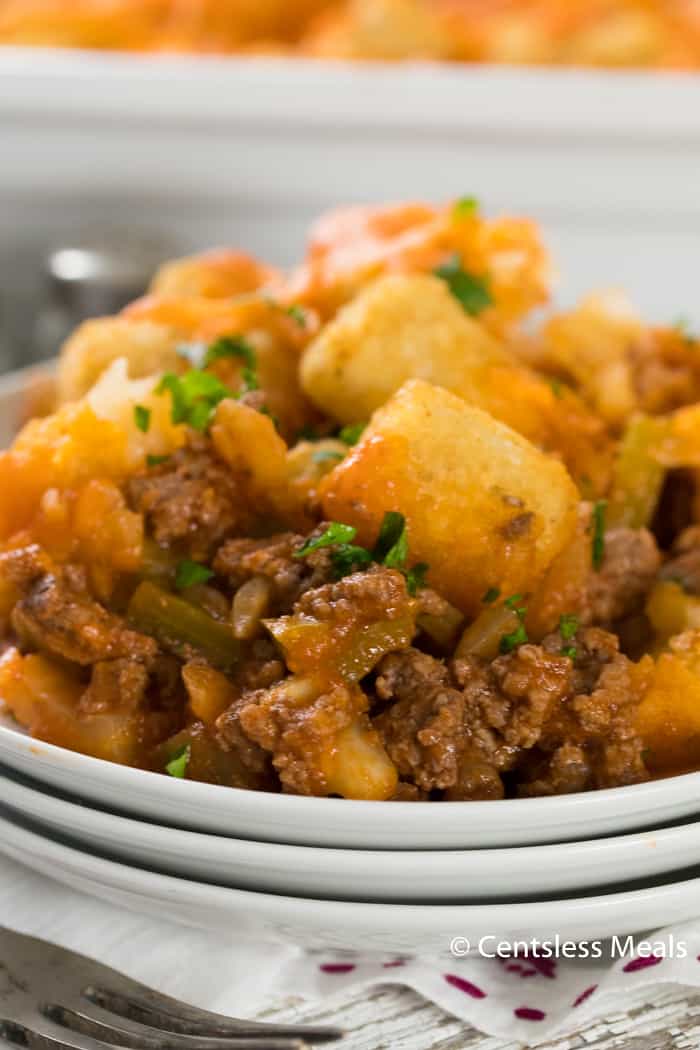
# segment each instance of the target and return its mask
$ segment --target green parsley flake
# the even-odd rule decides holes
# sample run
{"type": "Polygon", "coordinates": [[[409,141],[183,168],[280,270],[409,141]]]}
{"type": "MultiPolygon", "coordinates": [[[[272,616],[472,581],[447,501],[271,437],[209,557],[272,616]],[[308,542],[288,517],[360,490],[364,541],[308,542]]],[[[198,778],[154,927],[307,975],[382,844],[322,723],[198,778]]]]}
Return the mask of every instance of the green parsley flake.
{"type": "Polygon", "coordinates": [[[593,523],[592,548],[592,565],[597,572],[602,564],[605,548],[605,521],[607,504],[607,500],[599,500],[594,504],[592,517],[593,523]]]}
{"type": "Polygon", "coordinates": [[[566,646],[562,647],[560,651],[561,655],[568,657],[570,660],[575,661],[577,657],[577,650],[575,646],[566,646]]]}
{"type": "Polygon", "coordinates": [[[255,351],[251,345],[242,337],[234,335],[225,335],[210,344],[206,350],[203,361],[203,367],[208,367],[218,360],[234,357],[243,361],[248,368],[253,369],[257,368],[257,359],[255,351]]]}
{"type": "Polygon", "coordinates": [[[333,460],[339,461],[344,459],[344,453],[331,449],[321,449],[313,453],[312,460],[315,463],[321,463],[333,460]]]}
{"type": "Polygon", "coordinates": [[[193,561],[187,560],[183,560],[177,566],[176,570],[175,585],[178,590],[184,590],[197,584],[205,583],[215,575],[213,571],[205,566],[193,561]]]}
{"type": "Polygon", "coordinates": [[[445,281],[454,297],[460,302],[466,312],[475,317],[494,302],[489,287],[488,278],[468,273],[462,267],[459,255],[455,253],[448,261],[434,269],[433,273],[445,281]]]}
{"type": "Polygon", "coordinates": [[[158,395],[168,391],[172,397],[171,419],[174,424],[186,423],[198,431],[205,431],[209,425],[219,403],[228,398],[237,398],[236,394],[213,374],[194,369],[181,376],[167,372],[162,378],[155,391],[158,395]]]}
{"type": "Polygon", "coordinates": [[[521,622],[514,631],[501,637],[499,645],[499,650],[501,654],[507,654],[511,652],[520,645],[528,642],[528,636],[524,624],[521,622]]]}
{"type": "Polygon", "coordinates": [[[517,614],[518,618],[522,621],[525,616],[527,611],[526,607],[520,604],[524,600],[522,594],[515,594],[503,601],[504,607],[511,610],[517,614]]]}
{"type": "Polygon", "coordinates": [[[185,778],[187,768],[191,755],[191,748],[189,744],[177,750],[165,767],[166,772],[173,777],[181,779],[185,778]]]}
{"type": "Polygon", "coordinates": [[[134,406],[134,420],[138,429],[144,433],[147,433],[150,427],[151,417],[151,410],[143,405],[138,404],[134,406]]]}
{"type": "Polygon", "coordinates": [[[307,318],[306,311],[298,304],[292,304],[287,309],[287,314],[302,328],[306,327],[306,322],[307,318]]]}
{"type": "Polygon", "coordinates": [[[366,548],[348,543],[341,543],[331,552],[331,559],[336,579],[340,579],[358,569],[369,567],[372,561],[372,554],[366,548]]]}
{"type": "Polygon", "coordinates": [[[373,552],[373,559],[390,567],[398,567],[404,565],[408,555],[408,543],[405,518],[403,514],[393,511],[388,511],[384,515],[373,552]]]}
{"type": "Polygon", "coordinates": [[[332,547],[331,560],[336,578],[341,578],[358,569],[366,568],[374,562],[399,571],[404,575],[408,592],[412,595],[425,585],[425,577],[430,567],[425,563],[419,563],[409,568],[405,567],[408,557],[408,535],[404,516],[398,512],[389,511],[384,516],[375,546],[372,551],[353,543],[357,531],[354,527],[336,522],[331,522],[321,536],[306,541],[301,548],[294,553],[294,558],[301,558],[322,547],[332,547]]]}
{"type": "Polygon", "coordinates": [[[368,424],[364,422],[360,422],[346,425],[339,431],[338,438],[346,444],[352,446],[358,442],[368,424]]]}
{"type": "Polygon", "coordinates": [[[430,566],[424,562],[420,562],[415,565],[404,573],[406,581],[407,590],[411,596],[415,596],[419,590],[426,586],[426,576],[430,566]]]}
{"type": "Polygon", "coordinates": [[[160,455],[148,454],[146,457],[146,462],[148,467],[155,467],[160,465],[166,462],[170,459],[170,455],[160,455]]]}
{"type": "Polygon", "coordinates": [[[500,596],[500,589],[496,587],[492,587],[487,590],[482,598],[482,603],[487,604],[491,604],[497,600],[500,596]]]}
{"type": "Polygon", "coordinates": [[[408,593],[414,596],[420,588],[426,587],[425,578],[430,566],[422,561],[407,569],[409,553],[408,532],[404,515],[393,510],[385,513],[374,549],[371,556],[373,560],[389,568],[397,569],[405,576],[408,593]]]}
{"type": "Polygon", "coordinates": [[[560,399],[563,397],[563,386],[560,380],[554,378],[549,379],[549,384],[555,398],[560,399]]]}
{"type": "Polygon", "coordinates": [[[323,533],[314,539],[309,539],[294,553],[293,558],[302,558],[315,550],[340,544],[351,544],[357,533],[357,528],[338,522],[331,522],[323,533]]]}
{"type": "Polygon", "coordinates": [[[217,361],[228,358],[237,358],[245,363],[241,374],[243,386],[239,396],[251,391],[258,390],[260,386],[257,375],[257,357],[254,349],[243,337],[227,335],[221,337],[209,346],[204,357],[204,367],[208,367],[217,361]]]}
{"type": "Polygon", "coordinates": [[[578,617],[574,614],[565,614],[560,617],[559,626],[559,632],[563,640],[567,641],[574,637],[579,628],[580,624],[578,617]]]}
{"type": "Polygon", "coordinates": [[[524,622],[527,611],[526,607],[520,604],[523,600],[523,595],[519,594],[513,594],[503,602],[503,606],[516,614],[519,621],[518,626],[511,632],[502,636],[499,645],[499,650],[503,655],[511,652],[520,645],[529,641],[524,622]]]}
{"type": "Polygon", "coordinates": [[[470,196],[465,196],[454,202],[452,214],[454,219],[458,220],[473,216],[479,210],[479,203],[476,197],[470,196]]]}

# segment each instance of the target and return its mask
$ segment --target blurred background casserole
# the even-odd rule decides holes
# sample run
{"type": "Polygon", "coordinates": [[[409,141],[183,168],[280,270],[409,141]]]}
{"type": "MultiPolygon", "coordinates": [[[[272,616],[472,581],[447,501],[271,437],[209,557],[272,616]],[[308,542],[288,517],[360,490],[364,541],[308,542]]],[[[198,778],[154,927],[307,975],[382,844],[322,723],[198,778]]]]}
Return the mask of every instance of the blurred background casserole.
{"type": "Polygon", "coordinates": [[[360,59],[429,59],[464,62],[696,69],[700,63],[700,6],[696,0],[517,0],[295,0],[291,3],[283,0],[5,0],[0,6],[0,43],[25,45],[144,51],[180,51],[217,53],[266,52],[360,59]]]}

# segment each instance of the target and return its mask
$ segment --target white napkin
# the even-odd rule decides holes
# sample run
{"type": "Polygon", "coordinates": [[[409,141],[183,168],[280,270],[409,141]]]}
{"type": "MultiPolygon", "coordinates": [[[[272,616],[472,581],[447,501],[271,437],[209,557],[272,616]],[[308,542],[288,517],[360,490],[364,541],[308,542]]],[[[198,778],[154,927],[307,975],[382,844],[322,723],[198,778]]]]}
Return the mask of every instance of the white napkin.
{"type": "Polygon", "coordinates": [[[404,984],[483,1032],[532,1045],[569,1030],[588,1027],[595,1018],[653,998],[655,989],[668,984],[700,988],[700,921],[655,933],[623,958],[597,960],[456,958],[452,960],[307,953],[299,949],[242,940],[232,931],[217,933],[180,926],[128,912],[54,883],[6,859],[0,857],[0,923],[89,955],[159,990],[204,1008],[248,1018],[261,1008],[292,994],[312,1000],[348,996],[366,986],[391,983],[404,984]]]}

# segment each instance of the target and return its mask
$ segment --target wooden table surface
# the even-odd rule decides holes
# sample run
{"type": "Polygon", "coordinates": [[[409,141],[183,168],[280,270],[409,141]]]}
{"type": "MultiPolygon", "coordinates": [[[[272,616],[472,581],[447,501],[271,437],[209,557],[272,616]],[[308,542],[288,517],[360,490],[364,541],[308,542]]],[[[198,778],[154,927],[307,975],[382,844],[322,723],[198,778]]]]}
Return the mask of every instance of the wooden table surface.
{"type": "MultiPolygon", "coordinates": [[[[486,1036],[427,1002],[411,990],[388,985],[348,998],[335,997],[324,1004],[307,1004],[291,999],[275,1003],[259,1015],[261,1020],[283,1019],[300,1023],[331,1023],[340,1025],[348,1032],[342,1050],[516,1050],[522,1044],[486,1036]]],[[[585,1047],[589,1050],[693,1050],[700,1047],[700,992],[687,993],[677,987],[656,994],[653,1003],[624,1003],[625,1009],[598,1021],[584,1030],[540,1044],[544,1050],[573,1050],[585,1047]]]]}

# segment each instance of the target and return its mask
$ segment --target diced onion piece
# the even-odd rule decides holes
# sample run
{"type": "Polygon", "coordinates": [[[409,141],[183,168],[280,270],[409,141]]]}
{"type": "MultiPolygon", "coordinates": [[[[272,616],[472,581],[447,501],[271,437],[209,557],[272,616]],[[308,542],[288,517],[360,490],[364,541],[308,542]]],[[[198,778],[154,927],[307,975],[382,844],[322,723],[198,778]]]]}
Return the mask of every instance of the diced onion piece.
{"type": "Polygon", "coordinates": [[[464,632],[458,644],[455,654],[456,658],[475,657],[486,660],[494,659],[498,655],[502,637],[516,631],[521,622],[515,610],[502,606],[486,608],[464,632]]]}
{"type": "Polygon", "coordinates": [[[242,584],[234,596],[231,611],[231,621],[235,638],[242,640],[249,640],[255,637],[260,631],[260,622],[269,610],[272,591],[272,586],[270,580],[262,576],[255,576],[242,584]]]}

